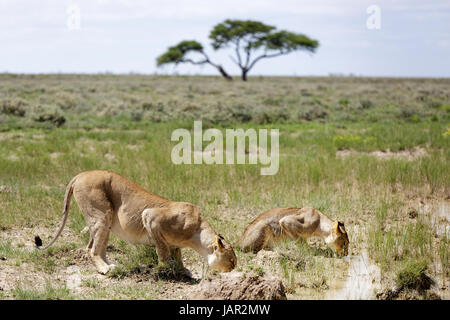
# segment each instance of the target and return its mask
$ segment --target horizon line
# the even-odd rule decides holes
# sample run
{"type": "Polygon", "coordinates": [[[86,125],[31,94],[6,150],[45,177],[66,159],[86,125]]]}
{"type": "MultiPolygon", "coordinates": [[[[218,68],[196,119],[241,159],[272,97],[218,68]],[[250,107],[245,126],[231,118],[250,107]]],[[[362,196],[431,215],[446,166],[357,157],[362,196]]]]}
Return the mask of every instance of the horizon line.
{"type": "MultiPolygon", "coordinates": [[[[112,72],[108,71],[98,72],[25,72],[27,73],[19,72],[0,71],[0,76],[8,75],[25,76],[48,75],[46,76],[57,75],[79,75],[90,76],[101,75],[124,76],[130,76],[134,75],[143,76],[152,76],[175,77],[213,77],[224,78],[220,75],[214,74],[170,74],[148,73],[136,72],[132,71],[126,72],[112,72]]],[[[450,76],[440,76],[436,77],[432,76],[413,76],[391,75],[360,75],[351,73],[347,74],[343,73],[330,73],[327,75],[298,75],[276,74],[267,75],[263,74],[248,75],[248,78],[264,77],[269,78],[281,77],[290,78],[331,78],[335,77],[350,78],[381,78],[404,79],[450,79],[450,76]]],[[[240,74],[232,75],[232,77],[240,78],[240,74]]]]}

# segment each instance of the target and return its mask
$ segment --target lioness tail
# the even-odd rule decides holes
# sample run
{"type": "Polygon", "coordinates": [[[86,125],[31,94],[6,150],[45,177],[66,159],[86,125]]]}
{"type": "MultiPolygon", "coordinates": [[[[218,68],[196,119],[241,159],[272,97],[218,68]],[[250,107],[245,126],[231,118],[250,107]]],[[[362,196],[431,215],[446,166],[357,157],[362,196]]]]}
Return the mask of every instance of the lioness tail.
{"type": "Polygon", "coordinates": [[[42,242],[39,236],[35,236],[35,243],[37,248],[41,250],[44,250],[50,247],[57,239],[60,235],[66,223],[66,222],[68,215],[70,202],[73,192],[73,188],[76,178],[75,176],[69,183],[66,188],[65,196],[64,200],[63,219],[60,227],[53,239],[52,239],[50,243],[43,247],[42,246],[42,242]]]}

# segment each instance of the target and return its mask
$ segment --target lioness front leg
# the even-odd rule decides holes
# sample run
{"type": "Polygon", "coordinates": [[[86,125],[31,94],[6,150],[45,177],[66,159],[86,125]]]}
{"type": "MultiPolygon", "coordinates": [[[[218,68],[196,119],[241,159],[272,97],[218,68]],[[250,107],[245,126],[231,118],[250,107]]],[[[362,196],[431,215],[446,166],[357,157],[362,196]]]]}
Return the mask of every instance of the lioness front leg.
{"type": "Polygon", "coordinates": [[[177,247],[171,247],[170,250],[171,255],[171,259],[181,268],[183,267],[183,265],[181,253],[181,248],[177,247]]]}
{"type": "Polygon", "coordinates": [[[184,267],[181,254],[181,248],[177,247],[171,247],[170,249],[171,253],[171,257],[172,261],[176,264],[176,267],[180,270],[182,274],[188,277],[192,278],[192,273],[188,269],[184,267]]]}
{"type": "MultiPolygon", "coordinates": [[[[157,252],[159,263],[170,263],[172,260],[172,256],[171,251],[169,245],[162,235],[159,229],[158,217],[163,211],[168,209],[162,208],[154,208],[152,209],[146,209],[142,214],[142,218],[143,224],[148,233],[149,237],[154,243],[157,252]]],[[[181,250],[180,252],[180,259],[181,257],[181,250]]]]}

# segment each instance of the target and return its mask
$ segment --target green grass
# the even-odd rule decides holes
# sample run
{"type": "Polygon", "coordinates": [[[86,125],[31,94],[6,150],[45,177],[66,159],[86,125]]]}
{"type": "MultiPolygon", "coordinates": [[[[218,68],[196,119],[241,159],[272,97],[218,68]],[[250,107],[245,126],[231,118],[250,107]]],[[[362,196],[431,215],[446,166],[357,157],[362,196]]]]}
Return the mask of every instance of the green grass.
{"type": "Polygon", "coordinates": [[[46,251],[33,250],[17,247],[13,247],[10,242],[0,239],[0,256],[10,259],[14,259],[16,264],[20,265],[20,264],[28,262],[32,262],[32,263],[37,271],[42,271],[48,274],[53,274],[55,271],[59,261],[63,261],[67,265],[70,260],[69,252],[75,248],[76,248],[76,244],[72,243],[63,243],[50,248],[46,251]],[[60,257],[61,255],[65,256],[62,260],[60,257]]]}
{"type": "Polygon", "coordinates": [[[155,248],[151,247],[143,246],[134,246],[129,244],[119,239],[116,243],[117,243],[118,250],[122,253],[119,257],[118,265],[108,274],[109,277],[121,279],[129,275],[134,273],[138,273],[147,268],[152,268],[158,266],[158,259],[155,248]]]}
{"type": "Polygon", "coordinates": [[[402,269],[397,272],[396,285],[400,288],[404,288],[420,290],[428,289],[431,284],[431,280],[426,274],[427,268],[428,270],[427,262],[423,260],[412,260],[414,261],[409,261],[404,265],[402,269]]]}
{"type": "Polygon", "coordinates": [[[74,299],[68,288],[62,287],[54,287],[48,283],[43,289],[26,289],[21,287],[17,287],[12,290],[12,294],[15,299],[20,300],[67,300],[74,299]]]}
{"type": "Polygon", "coordinates": [[[445,235],[441,241],[440,241],[438,249],[438,252],[440,260],[442,266],[443,272],[442,276],[445,278],[450,276],[449,253],[450,250],[449,245],[449,240],[445,235]]]}

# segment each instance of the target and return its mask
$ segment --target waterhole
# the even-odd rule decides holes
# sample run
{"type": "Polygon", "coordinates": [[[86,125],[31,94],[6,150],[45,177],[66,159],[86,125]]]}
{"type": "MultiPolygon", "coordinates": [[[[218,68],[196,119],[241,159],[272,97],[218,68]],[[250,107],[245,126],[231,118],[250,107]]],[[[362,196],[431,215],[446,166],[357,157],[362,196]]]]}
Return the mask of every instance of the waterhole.
{"type": "Polygon", "coordinates": [[[332,285],[330,290],[327,293],[327,299],[336,300],[362,300],[375,299],[375,293],[379,288],[381,278],[380,273],[380,269],[375,265],[370,263],[367,252],[364,252],[360,255],[343,258],[348,264],[347,275],[346,279],[337,281],[332,285]]]}

